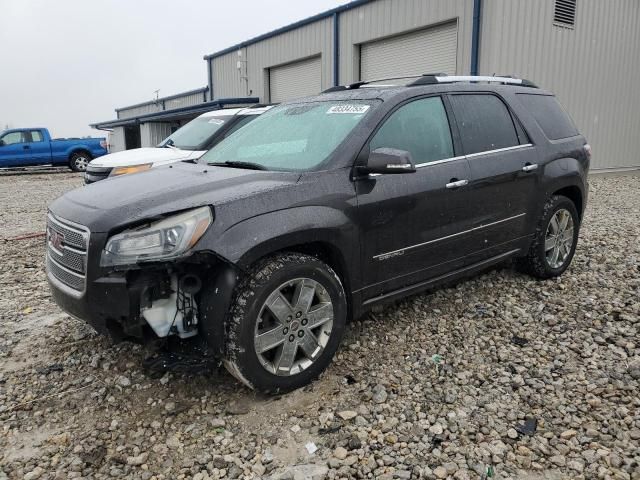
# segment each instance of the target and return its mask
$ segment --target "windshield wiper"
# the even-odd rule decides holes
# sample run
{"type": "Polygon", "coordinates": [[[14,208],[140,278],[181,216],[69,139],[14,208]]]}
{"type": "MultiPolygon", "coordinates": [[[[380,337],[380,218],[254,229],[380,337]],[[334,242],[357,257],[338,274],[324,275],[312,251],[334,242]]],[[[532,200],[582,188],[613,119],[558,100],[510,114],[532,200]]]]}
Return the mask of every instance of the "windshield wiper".
{"type": "Polygon", "coordinates": [[[213,166],[224,166],[233,168],[237,168],[257,170],[267,170],[267,167],[259,164],[250,162],[234,161],[226,161],[224,162],[209,163],[208,165],[213,166]]]}

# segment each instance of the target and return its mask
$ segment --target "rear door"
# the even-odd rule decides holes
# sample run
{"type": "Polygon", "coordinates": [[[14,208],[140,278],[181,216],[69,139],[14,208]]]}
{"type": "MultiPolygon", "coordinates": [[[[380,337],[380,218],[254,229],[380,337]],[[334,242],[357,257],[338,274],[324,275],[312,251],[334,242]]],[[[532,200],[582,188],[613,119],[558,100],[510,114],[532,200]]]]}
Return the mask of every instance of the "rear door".
{"type": "Polygon", "coordinates": [[[33,163],[38,164],[46,164],[51,163],[51,153],[49,141],[46,141],[41,130],[30,130],[27,134],[27,138],[31,153],[33,163]]]}
{"type": "Polygon", "coordinates": [[[1,140],[0,147],[0,167],[7,167],[25,165],[29,165],[31,162],[31,153],[29,144],[26,141],[25,132],[21,131],[15,131],[4,134],[0,139],[1,140]]]}
{"type": "Polygon", "coordinates": [[[363,292],[364,300],[408,286],[452,270],[459,259],[469,252],[469,245],[462,233],[470,228],[473,219],[468,212],[468,205],[472,200],[464,183],[470,174],[466,159],[455,154],[453,133],[451,129],[445,104],[439,95],[412,100],[400,106],[385,119],[368,144],[369,151],[385,147],[409,151],[417,167],[415,173],[371,176],[357,180],[358,214],[361,231],[363,276],[366,286],[363,292]],[[453,186],[457,181],[461,186],[453,186]]]}
{"type": "Polygon", "coordinates": [[[468,159],[471,172],[469,188],[474,200],[468,206],[474,217],[471,239],[477,252],[484,252],[480,257],[494,256],[514,248],[514,242],[526,235],[527,217],[533,211],[538,181],[538,153],[520,124],[501,97],[492,93],[459,93],[450,96],[464,152],[468,159]]]}

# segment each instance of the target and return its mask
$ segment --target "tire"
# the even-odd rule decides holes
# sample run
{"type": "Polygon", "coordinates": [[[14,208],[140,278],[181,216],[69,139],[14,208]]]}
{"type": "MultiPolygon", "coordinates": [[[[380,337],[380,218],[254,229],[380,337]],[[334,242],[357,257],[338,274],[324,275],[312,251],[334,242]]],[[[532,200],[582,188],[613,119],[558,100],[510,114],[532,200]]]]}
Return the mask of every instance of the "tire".
{"type": "Polygon", "coordinates": [[[296,253],[284,253],[260,261],[249,273],[238,287],[227,318],[224,363],[229,372],[248,387],[266,393],[280,393],[290,391],[306,385],[319,376],[329,365],[338,347],[345,328],[347,313],[347,303],[345,293],[340,279],[330,267],[315,257],[296,253]]]}
{"type": "Polygon", "coordinates": [[[74,152],[71,156],[69,162],[69,166],[72,171],[77,172],[82,172],[86,171],[87,166],[89,162],[90,162],[92,158],[90,154],[81,150],[80,152],[74,152]]]}
{"type": "Polygon", "coordinates": [[[556,195],[547,200],[537,226],[534,239],[526,256],[518,260],[517,264],[520,270],[540,279],[546,279],[559,276],[569,267],[575,252],[579,233],[580,219],[575,204],[567,197],[556,195]],[[561,227],[566,220],[564,231],[561,227]],[[553,260],[557,251],[558,256],[553,260]]]}

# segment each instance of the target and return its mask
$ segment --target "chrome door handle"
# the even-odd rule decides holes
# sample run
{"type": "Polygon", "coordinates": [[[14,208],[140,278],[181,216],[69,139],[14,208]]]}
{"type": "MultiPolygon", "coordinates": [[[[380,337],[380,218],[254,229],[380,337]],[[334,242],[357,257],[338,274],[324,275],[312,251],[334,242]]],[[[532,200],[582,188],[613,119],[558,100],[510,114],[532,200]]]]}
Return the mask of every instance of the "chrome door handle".
{"type": "Polygon", "coordinates": [[[464,179],[464,180],[453,181],[449,183],[446,184],[446,188],[449,189],[453,189],[465,186],[469,183],[468,180],[464,179]]]}
{"type": "Polygon", "coordinates": [[[522,169],[523,172],[529,172],[534,171],[538,169],[538,164],[527,164],[529,165],[525,165],[522,169]]]}

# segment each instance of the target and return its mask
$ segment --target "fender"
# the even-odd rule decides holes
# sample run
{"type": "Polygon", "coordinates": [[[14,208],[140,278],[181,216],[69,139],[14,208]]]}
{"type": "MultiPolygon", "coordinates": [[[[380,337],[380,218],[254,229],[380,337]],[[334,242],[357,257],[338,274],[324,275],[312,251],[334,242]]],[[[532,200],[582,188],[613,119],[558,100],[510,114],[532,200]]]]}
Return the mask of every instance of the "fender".
{"type": "Polygon", "coordinates": [[[222,232],[211,231],[199,242],[201,248],[209,249],[230,263],[246,271],[255,261],[272,253],[296,246],[321,243],[331,246],[333,250],[339,252],[349,272],[353,275],[358,273],[359,244],[352,239],[358,238],[355,223],[350,220],[346,212],[329,207],[313,205],[269,212],[239,222],[222,232]]]}
{"type": "MultiPolygon", "coordinates": [[[[541,212],[545,202],[553,193],[568,187],[578,190],[580,196],[579,200],[583,211],[586,204],[587,187],[586,182],[587,171],[583,163],[578,159],[571,157],[563,157],[551,161],[544,166],[543,173],[543,183],[545,186],[544,196],[540,197],[539,212],[541,212]]],[[[578,209],[582,215],[580,208],[578,209]]]]}

